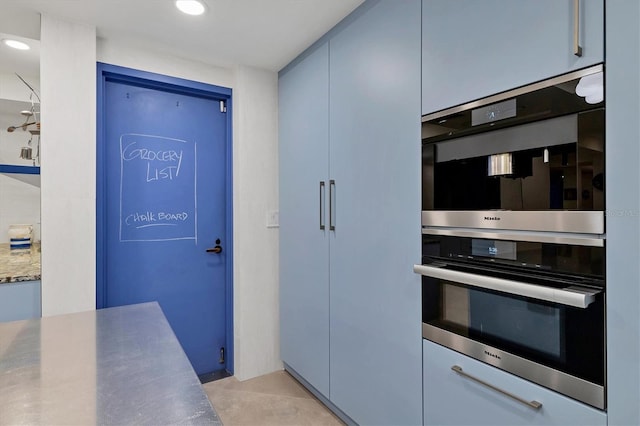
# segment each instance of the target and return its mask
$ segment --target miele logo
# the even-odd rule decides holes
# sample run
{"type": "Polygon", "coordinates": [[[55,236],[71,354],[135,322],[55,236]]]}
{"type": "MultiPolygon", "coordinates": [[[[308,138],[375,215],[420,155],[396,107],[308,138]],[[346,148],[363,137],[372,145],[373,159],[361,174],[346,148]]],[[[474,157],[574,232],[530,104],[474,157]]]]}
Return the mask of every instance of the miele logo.
{"type": "Polygon", "coordinates": [[[485,354],[493,358],[498,359],[500,360],[501,358],[499,355],[495,354],[492,353],[485,350],[484,349],[484,354],[485,354]]]}
{"type": "Polygon", "coordinates": [[[486,221],[498,221],[502,219],[500,217],[492,216],[485,216],[484,219],[486,221]]]}

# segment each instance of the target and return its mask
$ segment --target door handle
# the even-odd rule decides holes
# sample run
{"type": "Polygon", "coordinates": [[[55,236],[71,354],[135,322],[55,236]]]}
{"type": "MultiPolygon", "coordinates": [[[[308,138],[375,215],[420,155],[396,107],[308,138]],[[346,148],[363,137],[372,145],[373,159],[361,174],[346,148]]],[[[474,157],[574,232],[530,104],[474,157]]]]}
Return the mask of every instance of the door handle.
{"type": "Polygon", "coordinates": [[[212,248],[207,248],[206,251],[208,253],[213,253],[220,254],[223,250],[222,246],[219,244],[221,243],[220,239],[216,239],[215,246],[212,248]]]}
{"type": "Polygon", "coordinates": [[[335,198],[334,200],[335,194],[335,180],[330,180],[329,185],[329,193],[330,191],[329,198],[329,227],[330,231],[335,231],[336,227],[335,226],[335,198]]]}
{"type": "Polygon", "coordinates": [[[451,370],[452,370],[463,377],[467,378],[493,390],[506,396],[533,409],[538,410],[542,407],[542,403],[534,400],[528,401],[507,391],[497,387],[467,373],[458,365],[451,366],[451,370]]]}
{"type": "Polygon", "coordinates": [[[325,188],[325,183],[324,181],[320,181],[319,192],[319,196],[320,198],[319,203],[320,209],[319,216],[320,226],[320,230],[325,230],[324,210],[325,188]]]}
{"type": "Polygon", "coordinates": [[[575,56],[582,57],[582,48],[579,44],[580,22],[580,0],[574,0],[574,4],[573,10],[574,8],[573,36],[574,43],[573,44],[573,53],[575,56]]]}
{"type": "Polygon", "coordinates": [[[442,264],[438,266],[428,265],[413,265],[413,272],[427,277],[455,282],[471,286],[534,299],[585,309],[596,300],[596,296],[601,293],[601,290],[577,286],[570,286],[563,289],[507,279],[448,269],[445,268],[446,264],[442,264]]]}

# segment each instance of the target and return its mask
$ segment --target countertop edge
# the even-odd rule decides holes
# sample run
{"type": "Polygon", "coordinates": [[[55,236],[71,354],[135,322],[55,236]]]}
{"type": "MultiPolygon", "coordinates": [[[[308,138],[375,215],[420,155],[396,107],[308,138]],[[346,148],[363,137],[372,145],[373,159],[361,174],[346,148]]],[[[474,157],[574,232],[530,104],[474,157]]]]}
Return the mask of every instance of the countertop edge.
{"type": "Polygon", "coordinates": [[[28,275],[24,276],[6,276],[0,277],[0,285],[5,284],[19,283],[24,282],[37,281],[41,280],[41,275],[28,275]]]}

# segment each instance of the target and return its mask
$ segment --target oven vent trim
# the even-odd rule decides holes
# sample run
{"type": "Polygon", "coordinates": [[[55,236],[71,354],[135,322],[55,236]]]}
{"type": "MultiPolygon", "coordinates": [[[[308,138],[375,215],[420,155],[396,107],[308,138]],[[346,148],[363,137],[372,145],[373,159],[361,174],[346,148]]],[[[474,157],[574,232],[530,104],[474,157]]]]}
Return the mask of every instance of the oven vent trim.
{"type": "Polygon", "coordinates": [[[605,231],[605,211],[576,211],[558,210],[536,211],[488,210],[463,211],[455,210],[423,210],[421,218],[422,227],[464,228],[499,230],[532,231],[557,232],[561,233],[602,235],[605,231]]]}
{"type": "Polygon", "coordinates": [[[543,243],[573,245],[591,247],[605,247],[606,235],[554,233],[549,233],[503,230],[482,230],[455,228],[443,228],[423,226],[422,231],[422,235],[452,236],[456,237],[484,239],[543,243]]]}

